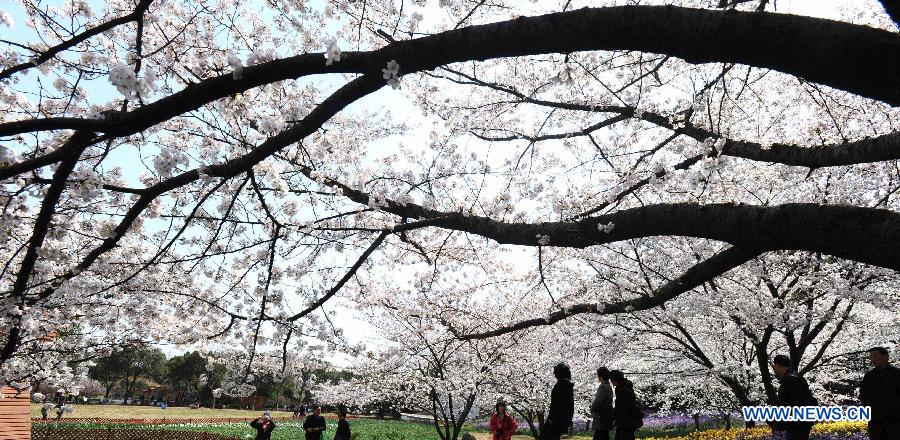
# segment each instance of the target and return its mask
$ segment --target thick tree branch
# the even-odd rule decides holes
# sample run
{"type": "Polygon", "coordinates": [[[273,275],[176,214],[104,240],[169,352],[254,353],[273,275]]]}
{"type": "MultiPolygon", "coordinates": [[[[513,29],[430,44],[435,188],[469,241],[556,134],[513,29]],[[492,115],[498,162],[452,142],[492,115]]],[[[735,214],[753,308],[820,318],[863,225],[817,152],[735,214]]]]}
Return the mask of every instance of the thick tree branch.
{"type": "MultiPolygon", "coordinates": [[[[715,62],[736,63],[776,70],[893,105],[900,105],[900,37],[890,32],[852,24],[803,16],[735,11],[715,11],[667,6],[623,6],[603,8],[588,8],[453,30],[417,39],[394,42],[377,51],[344,53],[340,62],[325,67],[322,53],[304,54],[244,68],[242,80],[235,80],[230,73],[207,79],[168,97],[123,115],[116,121],[107,122],[103,131],[121,136],[132,134],[221,98],[266,84],[316,73],[354,73],[378,75],[388,60],[397,60],[404,74],[430,70],[450,63],[540,54],[598,50],[632,50],[672,55],[695,64],[715,62]]],[[[85,123],[76,123],[73,118],[62,118],[54,124],[23,121],[0,124],[0,136],[17,134],[37,129],[60,129],[83,128],[85,123]]]]}
{"type": "MultiPolygon", "coordinates": [[[[34,267],[38,259],[38,251],[42,246],[49,230],[60,199],[66,187],[66,181],[78,162],[79,152],[70,150],[64,157],[60,165],[53,174],[52,182],[46,191],[32,229],[32,234],[28,241],[28,245],[14,280],[10,296],[18,306],[25,306],[25,296],[34,267]]],[[[10,327],[3,347],[0,351],[0,360],[9,359],[18,347],[21,340],[21,314],[17,314],[14,320],[15,324],[10,327]]],[[[92,135],[88,133],[80,133],[72,137],[71,142],[76,143],[86,142],[92,135]]]]}
{"type": "Polygon", "coordinates": [[[900,28],[900,1],[896,0],[879,0],[886,12],[894,22],[897,27],[900,28]]]}
{"type": "MultiPolygon", "coordinates": [[[[537,236],[549,238],[548,246],[582,248],[631,239],[655,236],[681,236],[710,239],[729,243],[738,247],[760,251],[791,250],[818,252],[900,271],[900,249],[892,245],[900,240],[900,213],[883,209],[801,203],[767,206],[726,203],[702,205],[690,203],[658,204],[628,209],[575,221],[528,223],[511,223],[459,212],[443,212],[412,203],[400,203],[390,200],[379,201],[379,209],[402,217],[433,221],[432,226],[476,234],[503,244],[539,246],[537,236]],[[612,227],[606,232],[603,227],[612,227]]],[[[363,205],[369,205],[370,195],[332,179],[320,177],[321,182],[340,190],[348,199],[363,205]]],[[[313,170],[300,166],[298,170],[313,179],[313,170]]]]}

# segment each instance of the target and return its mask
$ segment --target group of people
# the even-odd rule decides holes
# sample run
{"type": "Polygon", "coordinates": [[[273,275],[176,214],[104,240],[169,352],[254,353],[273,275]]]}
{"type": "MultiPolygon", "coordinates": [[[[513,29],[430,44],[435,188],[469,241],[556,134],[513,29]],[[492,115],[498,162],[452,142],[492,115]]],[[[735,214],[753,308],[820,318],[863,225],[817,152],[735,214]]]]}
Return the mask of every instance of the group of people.
{"type": "MultiPolygon", "coordinates": [[[[634,440],[636,430],[643,425],[643,411],[637,400],[633,385],[621,371],[600,367],[597,371],[599,384],[590,407],[594,433],[593,440],[610,440],[610,431],[615,430],[615,440],[634,440]]],[[[887,348],[875,347],[869,350],[869,357],[873,368],[865,375],[861,385],[859,397],[862,404],[871,408],[871,419],[868,424],[869,438],[873,440],[900,440],[900,368],[891,365],[887,348]]],[[[574,388],[569,367],[561,362],[553,368],[556,382],[552,390],[548,414],[541,428],[541,440],[557,440],[571,429],[574,412],[574,388]]],[[[779,382],[774,405],[791,407],[815,406],[819,403],[810,390],[808,382],[798,374],[789,357],[784,355],[778,355],[773,358],[771,368],[779,382]]],[[[489,424],[494,440],[510,440],[517,428],[516,419],[507,411],[504,402],[498,402],[489,424]]],[[[775,440],[808,440],[813,423],[809,422],[795,421],[770,421],[775,440]]]]}
{"type": "MultiPolygon", "coordinates": [[[[321,414],[321,407],[315,407],[312,414],[307,415],[302,426],[305,433],[305,440],[322,440],[324,432],[328,429],[325,418],[321,414]]],[[[256,440],[270,440],[272,433],[276,427],[275,421],[273,420],[269,411],[265,411],[262,417],[254,420],[250,422],[250,426],[256,430],[256,440]]],[[[351,433],[346,411],[340,410],[338,416],[338,421],[337,428],[335,432],[334,440],[351,440],[351,433]]]]}
{"type": "Polygon", "coordinates": [[[65,390],[59,389],[56,393],[55,397],[51,403],[49,396],[45,396],[41,406],[41,414],[43,420],[47,420],[51,409],[55,408],[56,420],[60,420],[67,409],[65,402],[66,401],[65,394],[65,390]]]}
{"type": "MultiPolygon", "coordinates": [[[[615,431],[615,440],[633,440],[635,433],[643,424],[644,413],[637,399],[632,382],[621,372],[601,367],[596,371],[599,384],[590,407],[594,432],[593,440],[610,440],[610,432],[615,431]]],[[[875,347],[869,350],[869,356],[873,369],[864,376],[859,394],[862,404],[871,407],[871,419],[868,426],[870,440],[900,440],[900,369],[890,364],[888,351],[882,347],[875,347]]],[[[571,429],[574,413],[574,388],[570,368],[561,362],[552,370],[557,382],[552,389],[548,413],[541,427],[541,440],[558,440],[571,429]]],[[[774,405],[791,407],[819,405],[807,381],[797,373],[788,356],[778,355],[773,358],[771,368],[779,382],[774,405]]],[[[510,440],[518,428],[515,418],[507,411],[506,403],[498,402],[489,422],[489,427],[494,440],[510,440]]],[[[797,421],[770,421],[775,439],[808,440],[813,423],[797,421]]],[[[308,415],[303,424],[306,440],[322,440],[327,425],[319,407],[315,407],[312,414],[308,415]]],[[[270,440],[276,424],[267,410],[261,417],[249,423],[257,431],[256,440],[270,440]]],[[[351,434],[346,412],[341,410],[334,440],[351,440],[351,434]]]]}
{"type": "Polygon", "coordinates": [[[297,419],[305,417],[308,412],[309,414],[309,409],[308,405],[300,405],[297,404],[289,406],[292,413],[292,418],[297,419]]]}
{"type": "MultiPolygon", "coordinates": [[[[900,369],[890,364],[889,351],[883,347],[873,347],[868,351],[870,362],[873,368],[865,374],[860,389],[859,397],[862,404],[871,408],[871,418],[868,424],[869,440],[900,440],[900,369]]],[[[791,407],[813,406],[818,405],[818,401],[811,392],[807,381],[798,374],[789,357],[784,355],[774,356],[771,367],[779,383],[774,405],[791,407]]],[[[776,439],[795,440],[808,440],[813,423],[806,421],[769,421],[776,439]]]]}
{"type": "MultiPolygon", "coordinates": [[[[590,408],[593,420],[594,440],[609,440],[610,431],[615,429],[615,440],[634,440],[636,430],[643,425],[643,412],[638,403],[632,382],[625,377],[623,372],[602,367],[597,370],[597,376],[600,383],[590,408]]],[[[540,430],[541,440],[559,440],[563,434],[567,434],[572,426],[574,411],[574,385],[572,381],[570,368],[563,362],[554,367],[555,384],[551,392],[549,410],[540,430]]],[[[504,402],[498,402],[489,424],[494,440],[510,440],[517,428],[517,421],[507,410],[504,402]]]]}

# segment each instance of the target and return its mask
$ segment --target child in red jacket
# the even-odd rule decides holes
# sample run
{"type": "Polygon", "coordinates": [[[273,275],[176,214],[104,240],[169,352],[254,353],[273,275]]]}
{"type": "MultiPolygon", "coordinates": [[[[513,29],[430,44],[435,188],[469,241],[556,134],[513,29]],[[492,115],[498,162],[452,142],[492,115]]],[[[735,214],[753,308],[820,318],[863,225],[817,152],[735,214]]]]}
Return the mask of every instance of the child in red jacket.
{"type": "Polygon", "coordinates": [[[513,434],[516,432],[517,426],[515,419],[507,412],[505,403],[501,401],[496,404],[495,412],[492,416],[489,424],[490,430],[493,435],[492,440],[510,440],[513,434]]]}

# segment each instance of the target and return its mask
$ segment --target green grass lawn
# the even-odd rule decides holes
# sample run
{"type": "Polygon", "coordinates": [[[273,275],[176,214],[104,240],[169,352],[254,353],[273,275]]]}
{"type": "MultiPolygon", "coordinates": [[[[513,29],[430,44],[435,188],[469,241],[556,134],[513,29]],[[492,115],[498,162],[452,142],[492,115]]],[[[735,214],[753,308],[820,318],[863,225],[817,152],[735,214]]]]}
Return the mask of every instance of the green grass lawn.
{"type": "MultiPolygon", "coordinates": [[[[357,419],[351,421],[351,430],[354,434],[354,438],[361,440],[420,440],[438,439],[432,426],[391,420],[357,419]]],[[[291,440],[303,438],[304,434],[301,421],[284,421],[277,424],[271,440],[291,440]]],[[[194,430],[252,438],[251,434],[255,432],[246,424],[221,424],[212,429],[208,426],[189,427],[189,430],[194,430]]],[[[332,440],[336,429],[336,420],[328,420],[328,428],[323,436],[323,440],[332,440]]],[[[180,427],[171,426],[171,429],[181,430],[180,427]]]]}
{"type": "MultiPolygon", "coordinates": [[[[429,425],[411,423],[392,420],[356,419],[350,421],[355,440],[428,440],[437,439],[434,429],[429,425]]],[[[66,429],[80,428],[85,430],[110,427],[114,429],[141,430],[149,429],[156,430],[190,431],[203,432],[232,436],[240,438],[253,438],[256,432],[246,423],[233,423],[199,424],[188,423],[175,425],[128,425],[81,423],[62,423],[66,429]]],[[[272,436],[272,440],[294,440],[304,438],[304,432],[302,428],[302,421],[282,421],[276,423],[276,428],[272,436]]],[[[336,428],[336,421],[328,419],[328,428],[322,440],[333,440],[334,432],[336,428]]]]}
{"type": "MultiPolygon", "coordinates": [[[[75,409],[73,413],[65,415],[63,421],[67,418],[92,418],[107,419],[182,420],[243,418],[258,418],[262,412],[249,410],[172,407],[163,410],[159,407],[130,405],[73,405],[75,409]]],[[[358,440],[438,440],[433,426],[400,421],[360,418],[351,420],[351,427],[358,440]]],[[[152,429],[180,430],[206,432],[230,435],[244,438],[254,432],[246,422],[236,423],[196,424],[189,423],[165,426],[154,426],[152,429]]],[[[303,438],[302,421],[284,420],[277,423],[278,427],[274,433],[273,440],[291,440],[303,438]]],[[[666,437],[681,434],[690,427],[681,427],[685,429],[669,431],[657,429],[638,433],[639,437],[653,436],[666,437]]],[[[329,428],[323,440],[332,440],[337,425],[333,415],[327,415],[329,428]]],[[[467,429],[462,432],[471,432],[480,440],[490,440],[490,434],[467,429]]],[[[31,414],[32,418],[40,418],[40,404],[31,404],[31,414]]],[[[277,418],[290,418],[291,412],[273,411],[273,416],[277,418]]],[[[513,436],[514,440],[530,440],[530,436],[513,436]]],[[[102,425],[80,423],[76,425],[94,428],[102,425]]],[[[570,439],[585,440],[590,436],[574,436],[570,439]]],[[[150,427],[132,427],[132,429],[151,429],[150,427]]]]}

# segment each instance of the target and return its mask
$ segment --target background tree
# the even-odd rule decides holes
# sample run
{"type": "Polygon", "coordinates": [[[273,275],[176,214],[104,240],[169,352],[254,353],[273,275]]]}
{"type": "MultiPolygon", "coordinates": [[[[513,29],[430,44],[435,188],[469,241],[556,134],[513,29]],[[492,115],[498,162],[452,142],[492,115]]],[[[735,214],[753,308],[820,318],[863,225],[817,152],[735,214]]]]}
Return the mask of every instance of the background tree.
{"type": "Polygon", "coordinates": [[[97,380],[104,388],[103,399],[109,399],[111,391],[115,385],[125,378],[130,370],[132,349],[127,349],[112,353],[108,356],[97,359],[92,367],[89,368],[88,375],[91,379],[97,380]]]}
{"type": "Polygon", "coordinates": [[[123,403],[128,404],[133,392],[141,386],[137,386],[142,378],[144,382],[151,381],[161,381],[166,375],[166,357],[159,349],[153,348],[139,348],[127,354],[125,361],[127,363],[125,371],[126,375],[122,378],[123,384],[123,403]]]}
{"type": "Polygon", "coordinates": [[[206,378],[207,368],[207,359],[197,351],[194,351],[170,358],[166,363],[166,370],[169,382],[176,392],[176,404],[183,404],[194,399],[198,399],[204,386],[208,383],[206,378]]]}

